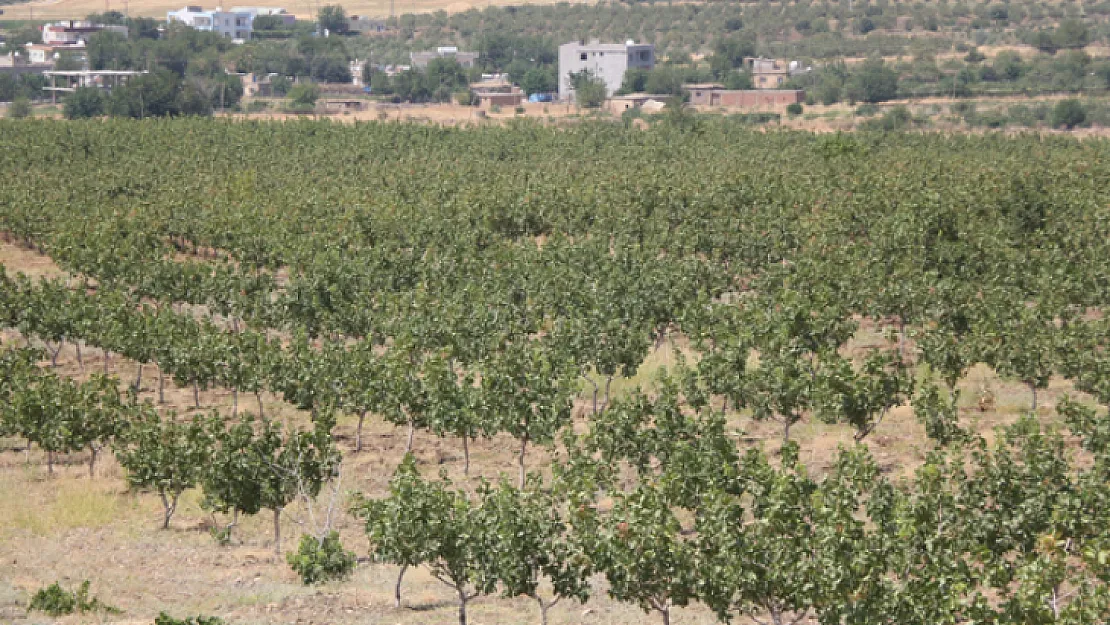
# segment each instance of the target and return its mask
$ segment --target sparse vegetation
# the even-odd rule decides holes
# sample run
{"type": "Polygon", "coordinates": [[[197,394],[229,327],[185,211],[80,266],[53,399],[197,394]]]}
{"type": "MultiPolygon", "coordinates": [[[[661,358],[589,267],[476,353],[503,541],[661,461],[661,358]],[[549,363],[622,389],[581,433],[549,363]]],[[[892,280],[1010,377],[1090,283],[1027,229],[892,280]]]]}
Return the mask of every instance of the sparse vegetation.
{"type": "Polygon", "coordinates": [[[305,585],[344,580],[350,576],[356,564],[355,554],[343,548],[337,532],[331,531],[321,539],[307,534],[302,536],[297,551],[287,554],[287,561],[292,569],[298,574],[305,585]]]}
{"type": "Polygon", "coordinates": [[[103,603],[96,598],[89,598],[90,581],[84,580],[76,591],[70,591],[65,589],[57,582],[39,590],[34,594],[27,608],[28,612],[38,611],[54,617],[78,613],[98,612],[119,613],[119,610],[103,603]]]}

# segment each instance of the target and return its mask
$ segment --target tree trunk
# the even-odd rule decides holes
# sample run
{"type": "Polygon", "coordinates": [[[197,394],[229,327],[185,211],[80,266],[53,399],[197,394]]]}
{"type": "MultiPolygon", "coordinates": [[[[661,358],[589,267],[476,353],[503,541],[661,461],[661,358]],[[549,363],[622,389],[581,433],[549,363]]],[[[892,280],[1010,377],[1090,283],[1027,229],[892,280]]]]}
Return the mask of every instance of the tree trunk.
{"type": "Polygon", "coordinates": [[[789,443],[790,439],[790,431],[792,426],[794,422],[788,417],[784,422],[783,435],[783,445],[789,443]]]}
{"type": "Polygon", "coordinates": [[[1038,403],[1037,389],[1035,383],[1030,383],[1029,385],[1032,395],[1032,400],[1031,411],[1036,414],[1038,403]]]}
{"type": "Polygon", "coordinates": [[[548,625],[548,611],[559,602],[559,597],[557,597],[549,603],[545,603],[541,597],[538,594],[533,596],[539,605],[541,614],[541,625],[548,625]]]}
{"type": "Polygon", "coordinates": [[[394,590],[395,608],[401,608],[401,593],[402,581],[409,565],[403,565],[401,568],[396,581],[394,590]]]}
{"type": "Polygon", "coordinates": [[[165,404],[164,393],[164,373],[160,364],[159,371],[159,404],[165,404]]]}
{"type": "Polygon", "coordinates": [[[48,474],[53,475],[54,458],[53,451],[47,450],[47,458],[48,474]]]}
{"type": "Polygon", "coordinates": [[[137,394],[141,389],[141,384],[143,368],[143,363],[139,361],[138,365],[137,376],[134,384],[134,388],[137,394]]]}
{"type": "Polygon", "coordinates": [[[233,387],[232,389],[233,403],[233,416],[236,416],[238,411],[238,389],[233,387]]]}
{"type": "Polygon", "coordinates": [[[784,625],[783,615],[780,609],[776,606],[772,606],[770,609],[771,618],[774,625],[784,625]]]}
{"type": "Polygon", "coordinates": [[[110,352],[106,348],[102,350],[104,355],[103,362],[103,372],[106,376],[109,372],[110,352]]]}
{"type": "Polygon", "coordinates": [[[464,589],[458,589],[459,603],[459,625],[467,625],[467,620],[466,607],[469,599],[466,594],[464,589]]]}
{"type": "Polygon", "coordinates": [[[162,529],[169,529],[170,521],[177,507],[178,499],[180,494],[174,494],[172,498],[168,498],[164,490],[159,492],[164,508],[164,519],[162,529]]]}
{"type": "Polygon", "coordinates": [[[281,556],[281,535],[280,522],[281,508],[274,508],[274,517],[273,521],[274,525],[274,547],[275,555],[281,556]]]}
{"type": "Polygon", "coordinates": [[[519,466],[519,488],[524,488],[526,480],[525,458],[526,448],[528,440],[527,434],[522,437],[520,452],[518,460],[519,466]]]}
{"type": "Polygon", "coordinates": [[[413,446],[414,437],[415,429],[415,425],[414,421],[410,420],[409,423],[408,436],[405,454],[411,453],[413,446]]]}
{"type": "Polygon", "coordinates": [[[592,405],[593,415],[597,416],[598,410],[598,397],[600,389],[599,385],[591,378],[584,374],[580,376],[593,386],[592,399],[592,405]]]}
{"type": "Polygon", "coordinates": [[[89,475],[90,479],[93,479],[95,476],[95,464],[98,454],[98,449],[94,447],[90,447],[89,475]]]}
{"type": "Polygon", "coordinates": [[[76,358],[79,364],[79,366],[82,372],[84,371],[82,354],[81,347],[81,342],[79,341],[75,343],[76,358]]]}
{"type": "Polygon", "coordinates": [[[905,361],[905,341],[906,325],[903,319],[900,316],[899,323],[899,340],[898,344],[899,356],[899,360],[904,363],[905,361]]]}
{"type": "Polygon", "coordinates": [[[464,476],[469,476],[470,458],[468,441],[468,437],[464,434],[462,437],[462,441],[464,456],[464,476]]]}
{"type": "Polygon", "coordinates": [[[199,382],[195,379],[193,383],[194,396],[194,400],[195,408],[198,409],[200,408],[199,397],[199,382]]]}
{"type": "Polygon", "coordinates": [[[355,453],[361,452],[362,448],[362,432],[366,411],[364,410],[359,413],[359,416],[356,430],[355,453]]]}
{"type": "Polygon", "coordinates": [[[51,356],[52,367],[57,367],[57,361],[61,351],[64,345],[64,339],[58,343],[58,347],[52,351],[52,358],[51,356]]]}
{"type": "Polygon", "coordinates": [[[664,605],[660,610],[662,618],[663,625],[670,625],[670,611],[669,613],[670,605],[664,605]]]}
{"type": "Polygon", "coordinates": [[[257,400],[259,412],[259,416],[260,418],[264,417],[263,410],[263,404],[261,395],[261,391],[256,391],[255,394],[257,400]]]}
{"type": "Polygon", "coordinates": [[[611,385],[613,378],[612,374],[606,378],[605,393],[605,405],[606,410],[610,404],[610,393],[611,385]]]}

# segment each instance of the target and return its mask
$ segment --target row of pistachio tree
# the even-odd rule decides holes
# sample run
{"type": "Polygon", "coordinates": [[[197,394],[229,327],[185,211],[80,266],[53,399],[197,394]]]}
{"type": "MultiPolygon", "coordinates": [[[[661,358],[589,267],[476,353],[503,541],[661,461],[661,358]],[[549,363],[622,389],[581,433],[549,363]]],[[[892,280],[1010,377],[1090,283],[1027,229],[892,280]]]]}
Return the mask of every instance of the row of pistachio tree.
{"type": "Polygon", "coordinates": [[[280,553],[280,518],[282,510],[294,501],[316,498],[324,484],[333,478],[341,459],[331,437],[332,420],[323,415],[310,431],[284,427],[279,423],[247,414],[229,424],[216,413],[180,419],[173,411],[162,415],[148,402],[139,402],[133,393],[120,394],[118,380],[95,374],[88,382],[79,383],[35,366],[39,353],[25,349],[0,350],[0,434],[23,438],[47,452],[48,470],[52,473],[55,454],[88,451],[90,476],[94,475],[96,459],[101,451],[111,447],[133,488],[156,492],[164,507],[162,528],[168,528],[183,491],[201,486],[206,509],[232,515],[231,523],[220,532],[220,539],[227,540],[240,514],[253,515],[265,509],[274,513],[274,549],[280,553]]]}
{"type": "MultiPolygon", "coordinates": [[[[348,344],[295,335],[286,344],[252,329],[228,330],[204,319],[138,302],[109,288],[90,294],[69,289],[63,281],[4,279],[4,324],[41,339],[55,361],[64,343],[85,340],[105,349],[105,372],[111,350],[139,363],[134,388],[141,388],[143,363],[158,363],[160,400],[167,372],[181,386],[192,386],[195,407],[199,408],[199,391],[215,385],[231,389],[236,412],[240,391],[255,394],[262,414],[261,391],[270,390],[298,407],[312,411],[337,409],[357,416],[356,450],[361,449],[362,424],[369,413],[409,429],[407,451],[418,428],[461,438],[467,466],[471,439],[506,432],[519,440],[521,481],[529,443],[549,444],[569,421],[579,376],[593,386],[594,412],[598,411],[596,374],[606,375],[606,403],[613,375],[632,373],[650,349],[653,328],[598,319],[596,324],[556,320],[549,334],[540,338],[501,333],[498,348],[470,352],[458,344],[440,348],[440,337],[413,330],[384,347],[367,340],[348,344]]],[[[686,320],[704,356],[699,366],[712,391],[723,399],[726,408],[749,409],[754,418],[777,421],[788,441],[792,426],[807,417],[853,426],[858,441],[872,433],[891,409],[904,403],[914,393],[914,356],[879,346],[861,359],[844,350],[859,328],[839,292],[799,281],[794,285],[748,292],[736,303],[710,303],[686,320]]],[[[1015,293],[999,290],[938,294],[930,322],[914,335],[928,373],[918,392],[920,406],[934,416],[931,428],[952,431],[960,380],[971,365],[982,361],[1031,388],[1032,406],[1054,372],[1080,378],[1097,327],[1069,308],[1014,302],[1015,293]],[[947,385],[947,400],[934,386],[934,376],[947,385]]]]}
{"type": "MultiPolygon", "coordinates": [[[[691,378],[665,382],[659,396],[621,399],[586,434],[566,437],[566,453],[549,484],[533,474],[521,489],[503,482],[470,492],[447,481],[423,478],[411,456],[398,468],[386,497],[357,499],[352,510],[364,523],[374,558],[406,568],[424,566],[457,597],[460,624],[466,624],[468,603],[483,595],[525,596],[537,601],[543,623],[551,606],[562,600],[586,600],[594,590],[593,577],[604,577],[611,598],[636,605],[670,623],[673,608],[701,602],[725,622],[737,617],[778,625],[813,620],[824,623],[1091,623],[1110,618],[1110,533],[1106,530],[1110,445],[1103,413],[1071,399],[1058,405],[1069,435],[1079,438],[1082,450],[1068,449],[1064,434],[1028,416],[1000,430],[994,443],[970,436],[931,452],[909,480],[892,481],[863,446],[842,449],[830,469],[817,476],[801,462],[797,444],[786,444],[775,462],[758,448],[739,453],[701,385],[691,378]]],[[[400,603],[400,577],[394,591],[400,603]]]]}

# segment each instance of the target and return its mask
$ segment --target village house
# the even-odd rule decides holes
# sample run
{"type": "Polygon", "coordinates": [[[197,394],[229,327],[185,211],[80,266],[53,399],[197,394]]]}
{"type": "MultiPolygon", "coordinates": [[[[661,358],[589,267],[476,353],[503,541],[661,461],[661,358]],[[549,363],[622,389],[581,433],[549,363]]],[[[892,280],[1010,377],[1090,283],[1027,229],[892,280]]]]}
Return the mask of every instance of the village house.
{"type": "Polygon", "coordinates": [[[561,100],[571,100],[574,96],[574,87],[570,76],[585,71],[604,82],[608,96],[613,95],[622,85],[626,71],[631,68],[652,69],[655,63],[655,55],[654,46],[650,44],[636,44],[632,39],[622,44],[604,44],[592,39],[589,43],[583,41],[566,43],[559,47],[559,81],[558,92],[561,100]]]}

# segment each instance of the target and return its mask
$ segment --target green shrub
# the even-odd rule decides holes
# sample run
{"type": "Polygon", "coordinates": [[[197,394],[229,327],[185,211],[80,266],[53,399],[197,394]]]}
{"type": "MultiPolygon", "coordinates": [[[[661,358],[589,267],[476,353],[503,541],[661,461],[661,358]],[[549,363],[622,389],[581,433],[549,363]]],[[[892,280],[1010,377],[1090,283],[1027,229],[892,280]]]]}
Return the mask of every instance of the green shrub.
{"type": "Polygon", "coordinates": [[[298,83],[289,91],[288,95],[294,107],[314,107],[320,95],[320,91],[318,86],[312,83],[298,83]]]}
{"type": "Polygon", "coordinates": [[[287,554],[287,560],[292,569],[300,575],[304,584],[309,585],[348,578],[353,571],[356,561],[354,553],[343,549],[337,532],[331,531],[322,541],[310,535],[302,535],[298,551],[287,554]]]}
{"type": "Polygon", "coordinates": [[[519,115],[525,113],[525,107],[519,105],[515,107],[514,112],[519,115]]]}
{"type": "Polygon", "coordinates": [[[42,612],[50,616],[58,616],[70,614],[76,612],[81,613],[99,611],[110,613],[120,613],[118,609],[107,605],[95,598],[89,599],[89,592],[90,582],[86,579],[76,591],[68,591],[61,587],[57,582],[36,592],[33,596],[27,608],[28,612],[35,611],[42,612]]]}
{"type": "Polygon", "coordinates": [[[153,625],[224,625],[225,621],[217,617],[207,617],[199,615],[192,617],[187,617],[184,619],[177,619],[170,616],[162,611],[155,620],[153,625]]]}
{"type": "Polygon", "coordinates": [[[496,104],[494,104],[490,106],[490,113],[497,114],[501,112],[501,106],[496,104]]]}
{"type": "Polygon", "coordinates": [[[859,117],[872,117],[880,112],[880,108],[874,104],[863,104],[855,109],[854,114],[859,117]]]}
{"type": "Polygon", "coordinates": [[[457,103],[462,106],[472,106],[478,104],[478,98],[471,90],[464,90],[456,93],[455,98],[457,103]]]}
{"type": "Polygon", "coordinates": [[[799,103],[791,103],[786,107],[786,111],[788,115],[793,116],[801,115],[803,111],[803,106],[799,103]]]}
{"type": "Polygon", "coordinates": [[[1087,113],[1083,105],[1076,99],[1065,99],[1057,103],[1052,112],[1052,127],[1058,127],[1063,126],[1069,130],[1077,126],[1082,124],[1086,121],[1087,113]]]}
{"type": "Polygon", "coordinates": [[[18,97],[9,106],[7,114],[10,118],[20,119],[28,117],[32,114],[32,108],[30,100],[24,97],[18,97]]]}
{"type": "Polygon", "coordinates": [[[905,106],[898,105],[892,108],[885,113],[882,117],[875,119],[870,119],[862,123],[860,127],[865,130],[895,131],[904,129],[914,121],[910,112],[905,106]]]}
{"type": "Polygon", "coordinates": [[[73,119],[97,117],[103,115],[105,111],[106,99],[101,91],[95,87],[79,87],[64,100],[63,114],[66,119],[73,119]]]}

